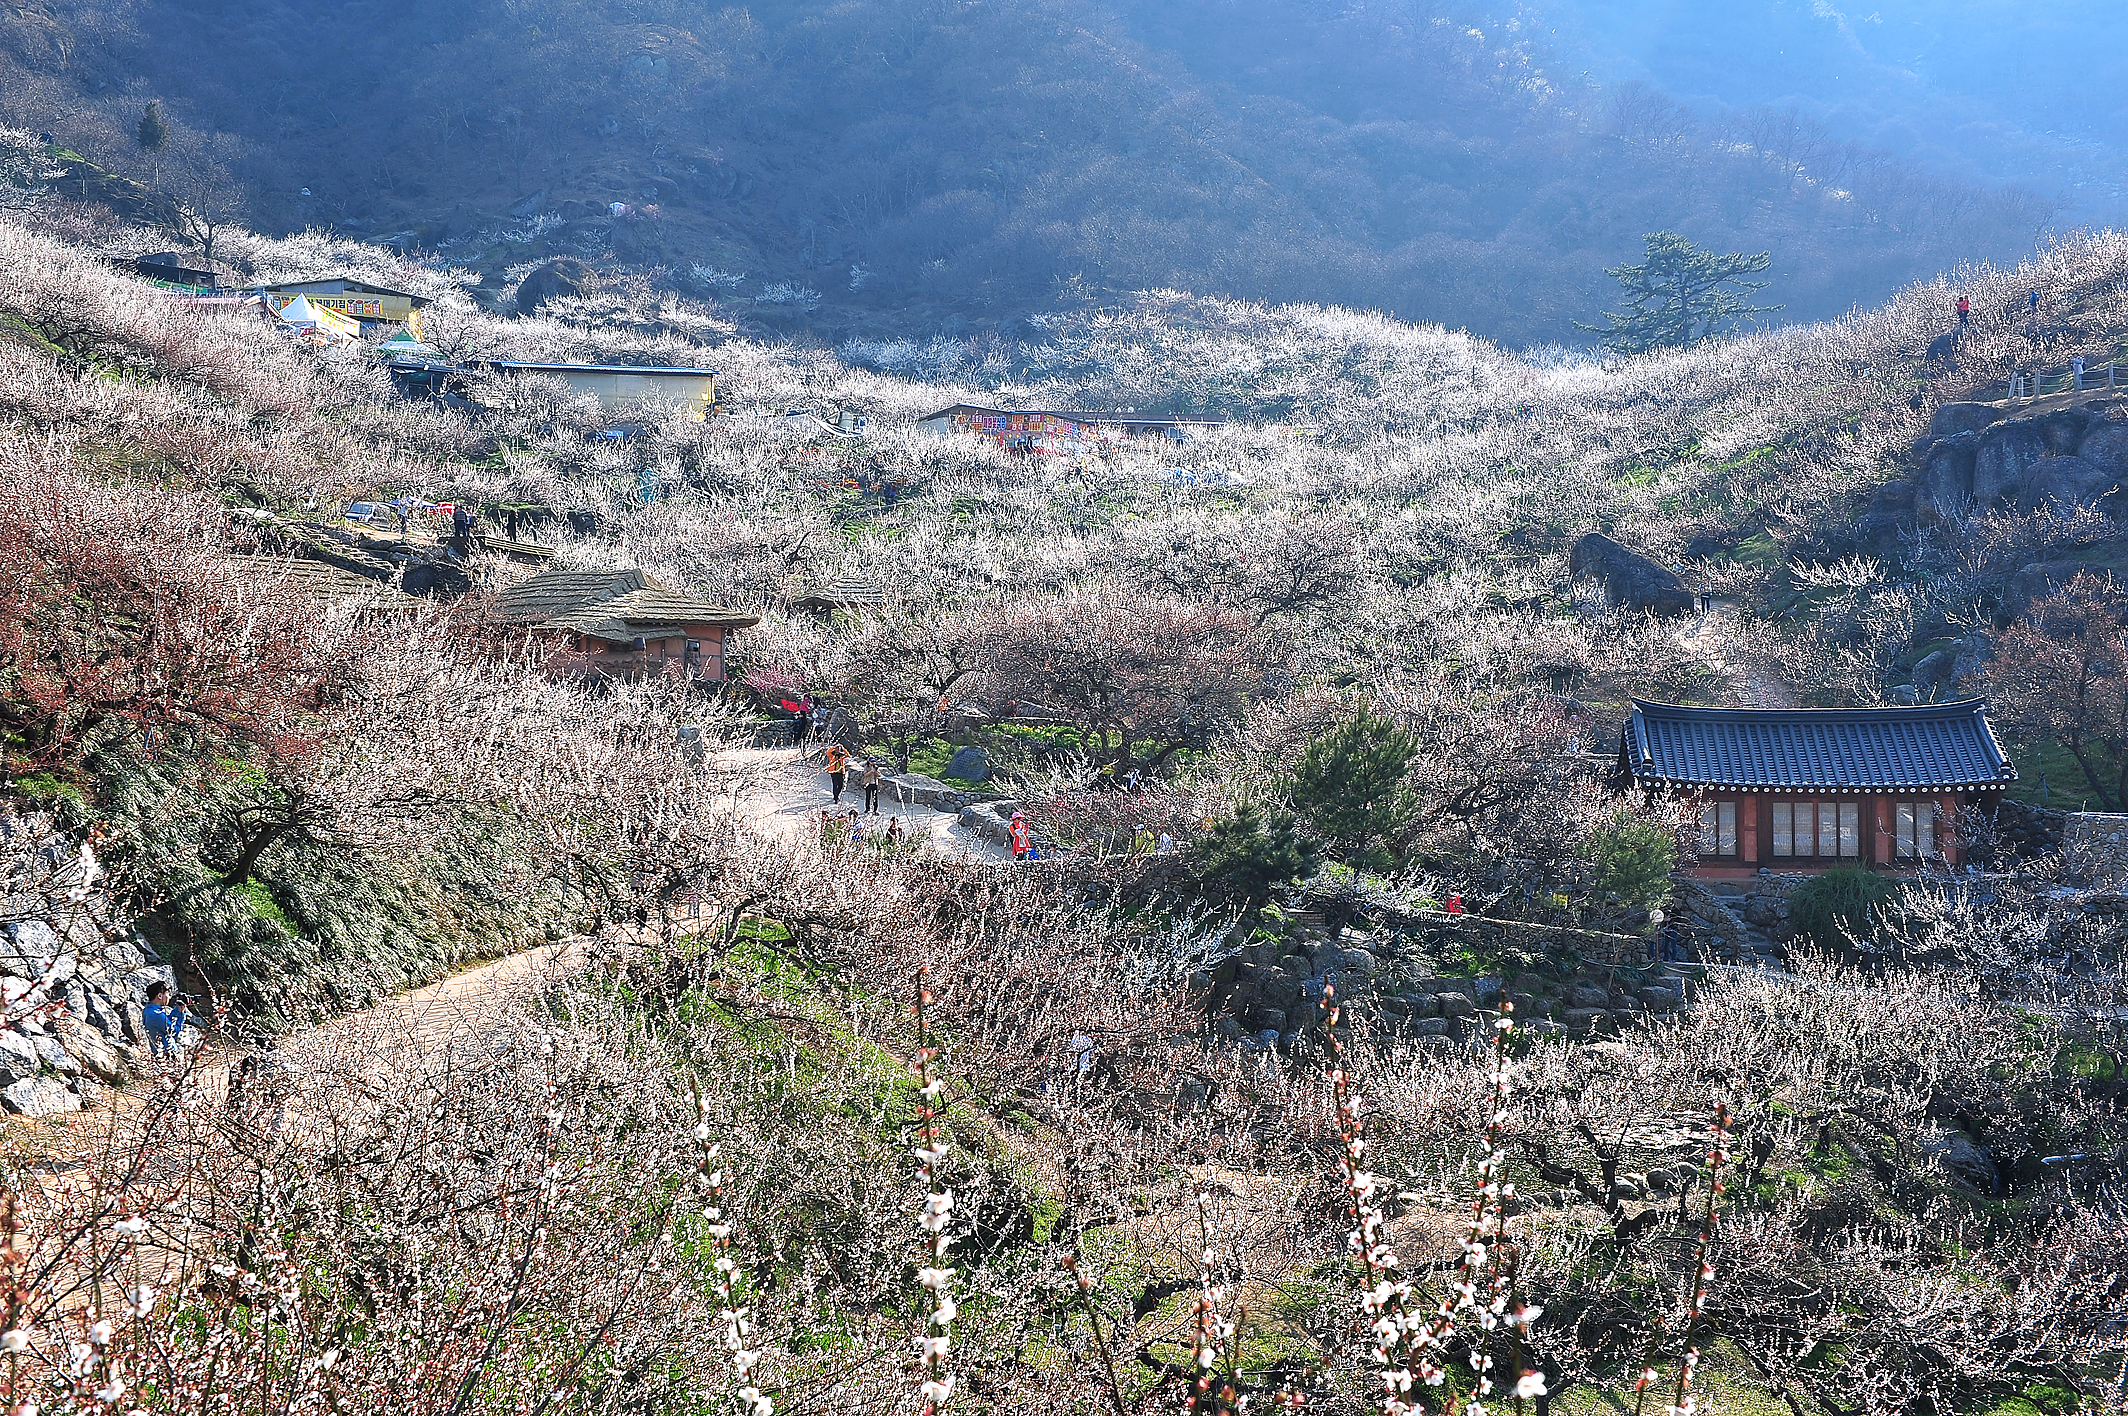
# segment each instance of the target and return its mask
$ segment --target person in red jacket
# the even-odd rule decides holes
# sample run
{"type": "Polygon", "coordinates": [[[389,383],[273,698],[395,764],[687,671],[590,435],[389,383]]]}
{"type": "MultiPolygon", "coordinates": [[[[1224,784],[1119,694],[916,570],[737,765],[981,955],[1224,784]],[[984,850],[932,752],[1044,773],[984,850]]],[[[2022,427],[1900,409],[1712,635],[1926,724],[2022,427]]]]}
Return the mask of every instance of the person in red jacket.
{"type": "Polygon", "coordinates": [[[1026,861],[1030,848],[1030,838],[1028,826],[1023,814],[1015,811],[1010,824],[1010,841],[1013,858],[1017,861],[1026,861]]]}
{"type": "Polygon", "coordinates": [[[1969,325],[1971,305],[1968,297],[1961,294],[1957,301],[1956,306],[1960,327],[1964,328],[1969,325]]]}

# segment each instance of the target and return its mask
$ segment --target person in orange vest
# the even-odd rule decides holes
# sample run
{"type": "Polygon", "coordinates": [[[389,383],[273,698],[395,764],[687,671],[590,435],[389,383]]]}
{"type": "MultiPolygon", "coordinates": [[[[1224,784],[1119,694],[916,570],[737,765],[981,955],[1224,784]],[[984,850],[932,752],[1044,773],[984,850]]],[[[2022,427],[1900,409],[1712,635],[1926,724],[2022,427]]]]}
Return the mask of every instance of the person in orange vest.
{"type": "Polygon", "coordinates": [[[1010,824],[1010,841],[1013,858],[1017,861],[1023,861],[1027,859],[1031,844],[1028,825],[1023,814],[1015,811],[1010,824]]]}
{"type": "Polygon", "coordinates": [[[825,762],[831,785],[833,802],[838,803],[845,784],[849,752],[839,743],[832,743],[827,750],[825,762]]]}

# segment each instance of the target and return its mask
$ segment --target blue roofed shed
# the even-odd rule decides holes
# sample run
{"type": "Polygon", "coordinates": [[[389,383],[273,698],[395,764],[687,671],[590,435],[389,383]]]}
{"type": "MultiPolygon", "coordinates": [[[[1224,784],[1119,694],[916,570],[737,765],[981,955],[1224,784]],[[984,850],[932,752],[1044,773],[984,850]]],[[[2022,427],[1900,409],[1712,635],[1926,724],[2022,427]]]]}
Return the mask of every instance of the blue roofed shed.
{"type": "Polygon", "coordinates": [[[1865,864],[1894,869],[1957,864],[1960,849],[1952,825],[1961,810],[1991,813],[2017,774],[1987,721],[1984,701],[1858,709],[1763,709],[1682,707],[1634,700],[1621,740],[1620,774],[1647,789],[1684,793],[1698,805],[1701,824],[1697,874],[1750,874],[1758,869],[1819,870],[1842,864],[1865,864]]]}

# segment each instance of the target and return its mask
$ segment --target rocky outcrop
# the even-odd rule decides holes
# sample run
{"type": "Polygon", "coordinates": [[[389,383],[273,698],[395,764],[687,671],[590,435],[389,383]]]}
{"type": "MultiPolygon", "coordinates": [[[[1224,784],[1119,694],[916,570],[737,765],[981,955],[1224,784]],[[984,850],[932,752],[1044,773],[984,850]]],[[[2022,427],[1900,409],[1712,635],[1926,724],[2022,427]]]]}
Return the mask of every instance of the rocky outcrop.
{"type": "Polygon", "coordinates": [[[1988,404],[1958,402],[1943,404],[1937,408],[1932,416],[1929,431],[1931,436],[1946,437],[1965,432],[1975,433],[2004,417],[2003,411],[1988,404]]]}
{"type": "Polygon", "coordinates": [[[1972,495],[1975,502],[1982,505],[2003,503],[2015,497],[2035,466],[2052,452],[2044,432],[2031,419],[1994,425],[1979,436],[1972,478],[1972,495]]]}
{"type": "Polygon", "coordinates": [[[565,257],[550,261],[534,270],[520,283],[516,297],[517,310],[527,316],[554,299],[583,294],[596,280],[596,272],[583,261],[565,257]]]}
{"type": "Polygon", "coordinates": [[[986,749],[973,745],[963,745],[953,753],[944,770],[947,777],[979,786],[988,780],[991,774],[990,756],[986,749]]]}
{"type": "Polygon", "coordinates": [[[1955,525],[1968,517],[1995,510],[2063,510],[2081,505],[2104,504],[2128,478],[2128,420],[2082,408],[2059,409],[2031,417],[2005,418],[2001,410],[1978,404],[1945,404],[1932,417],[1929,434],[1916,444],[1909,462],[1914,471],[1906,483],[1885,487],[1868,519],[1873,523],[1910,506],[1929,525],[1955,525]]]}
{"type": "Polygon", "coordinates": [[[1589,579],[1599,581],[1611,603],[1660,616],[1690,614],[1696,607],[1696,596],[1673,571],[1602,534],[1590,532],[1573,545],[1569,567],[1575,580],[1589,579]]]}
{"type": "Polygon", "coordinates": [[[176,985],[173,972],[134,932],[106,892],[93,850],[56,829],[47,815],[0,806],[0,984],[5,996],[4,1027],[0,1027],[0,1104],[18,1115],[41,1116],[78,1109],[98,1099],[100,1087],[123,1085],[142,1058],[141,1006],[154,982],[176,985]]]}
{"type": "Polygon", "coordinates": [[[1969,514],[1973,503],[1975,466],[1979,437],[1975,431],[1966,430],[1948,435],[1931,445],[1923,456],[1913,491],[1913,502],[1925,520],[1940,524],[1961,521],[1969,514]]]}

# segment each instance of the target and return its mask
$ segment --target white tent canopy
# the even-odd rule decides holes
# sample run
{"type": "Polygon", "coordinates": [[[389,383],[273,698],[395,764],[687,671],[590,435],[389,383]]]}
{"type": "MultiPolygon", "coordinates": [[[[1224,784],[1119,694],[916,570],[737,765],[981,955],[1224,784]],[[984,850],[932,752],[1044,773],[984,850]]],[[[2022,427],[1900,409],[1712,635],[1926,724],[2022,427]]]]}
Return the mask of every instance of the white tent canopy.
{"type": "Polygon", "coordinates": [[[352,338],[350,330],[355,324],[346,316],[314,306],[303,295],[299,294],[278,312],[281,321],[298,332],[299,337],[308,342],[331,344],[352,338]]]}
{"type": "Polygon", "coordinates": [[[283,321],[295,326],[317,328],[330,326],[303,295],[299,294],[279,312],[283,321]]]}

